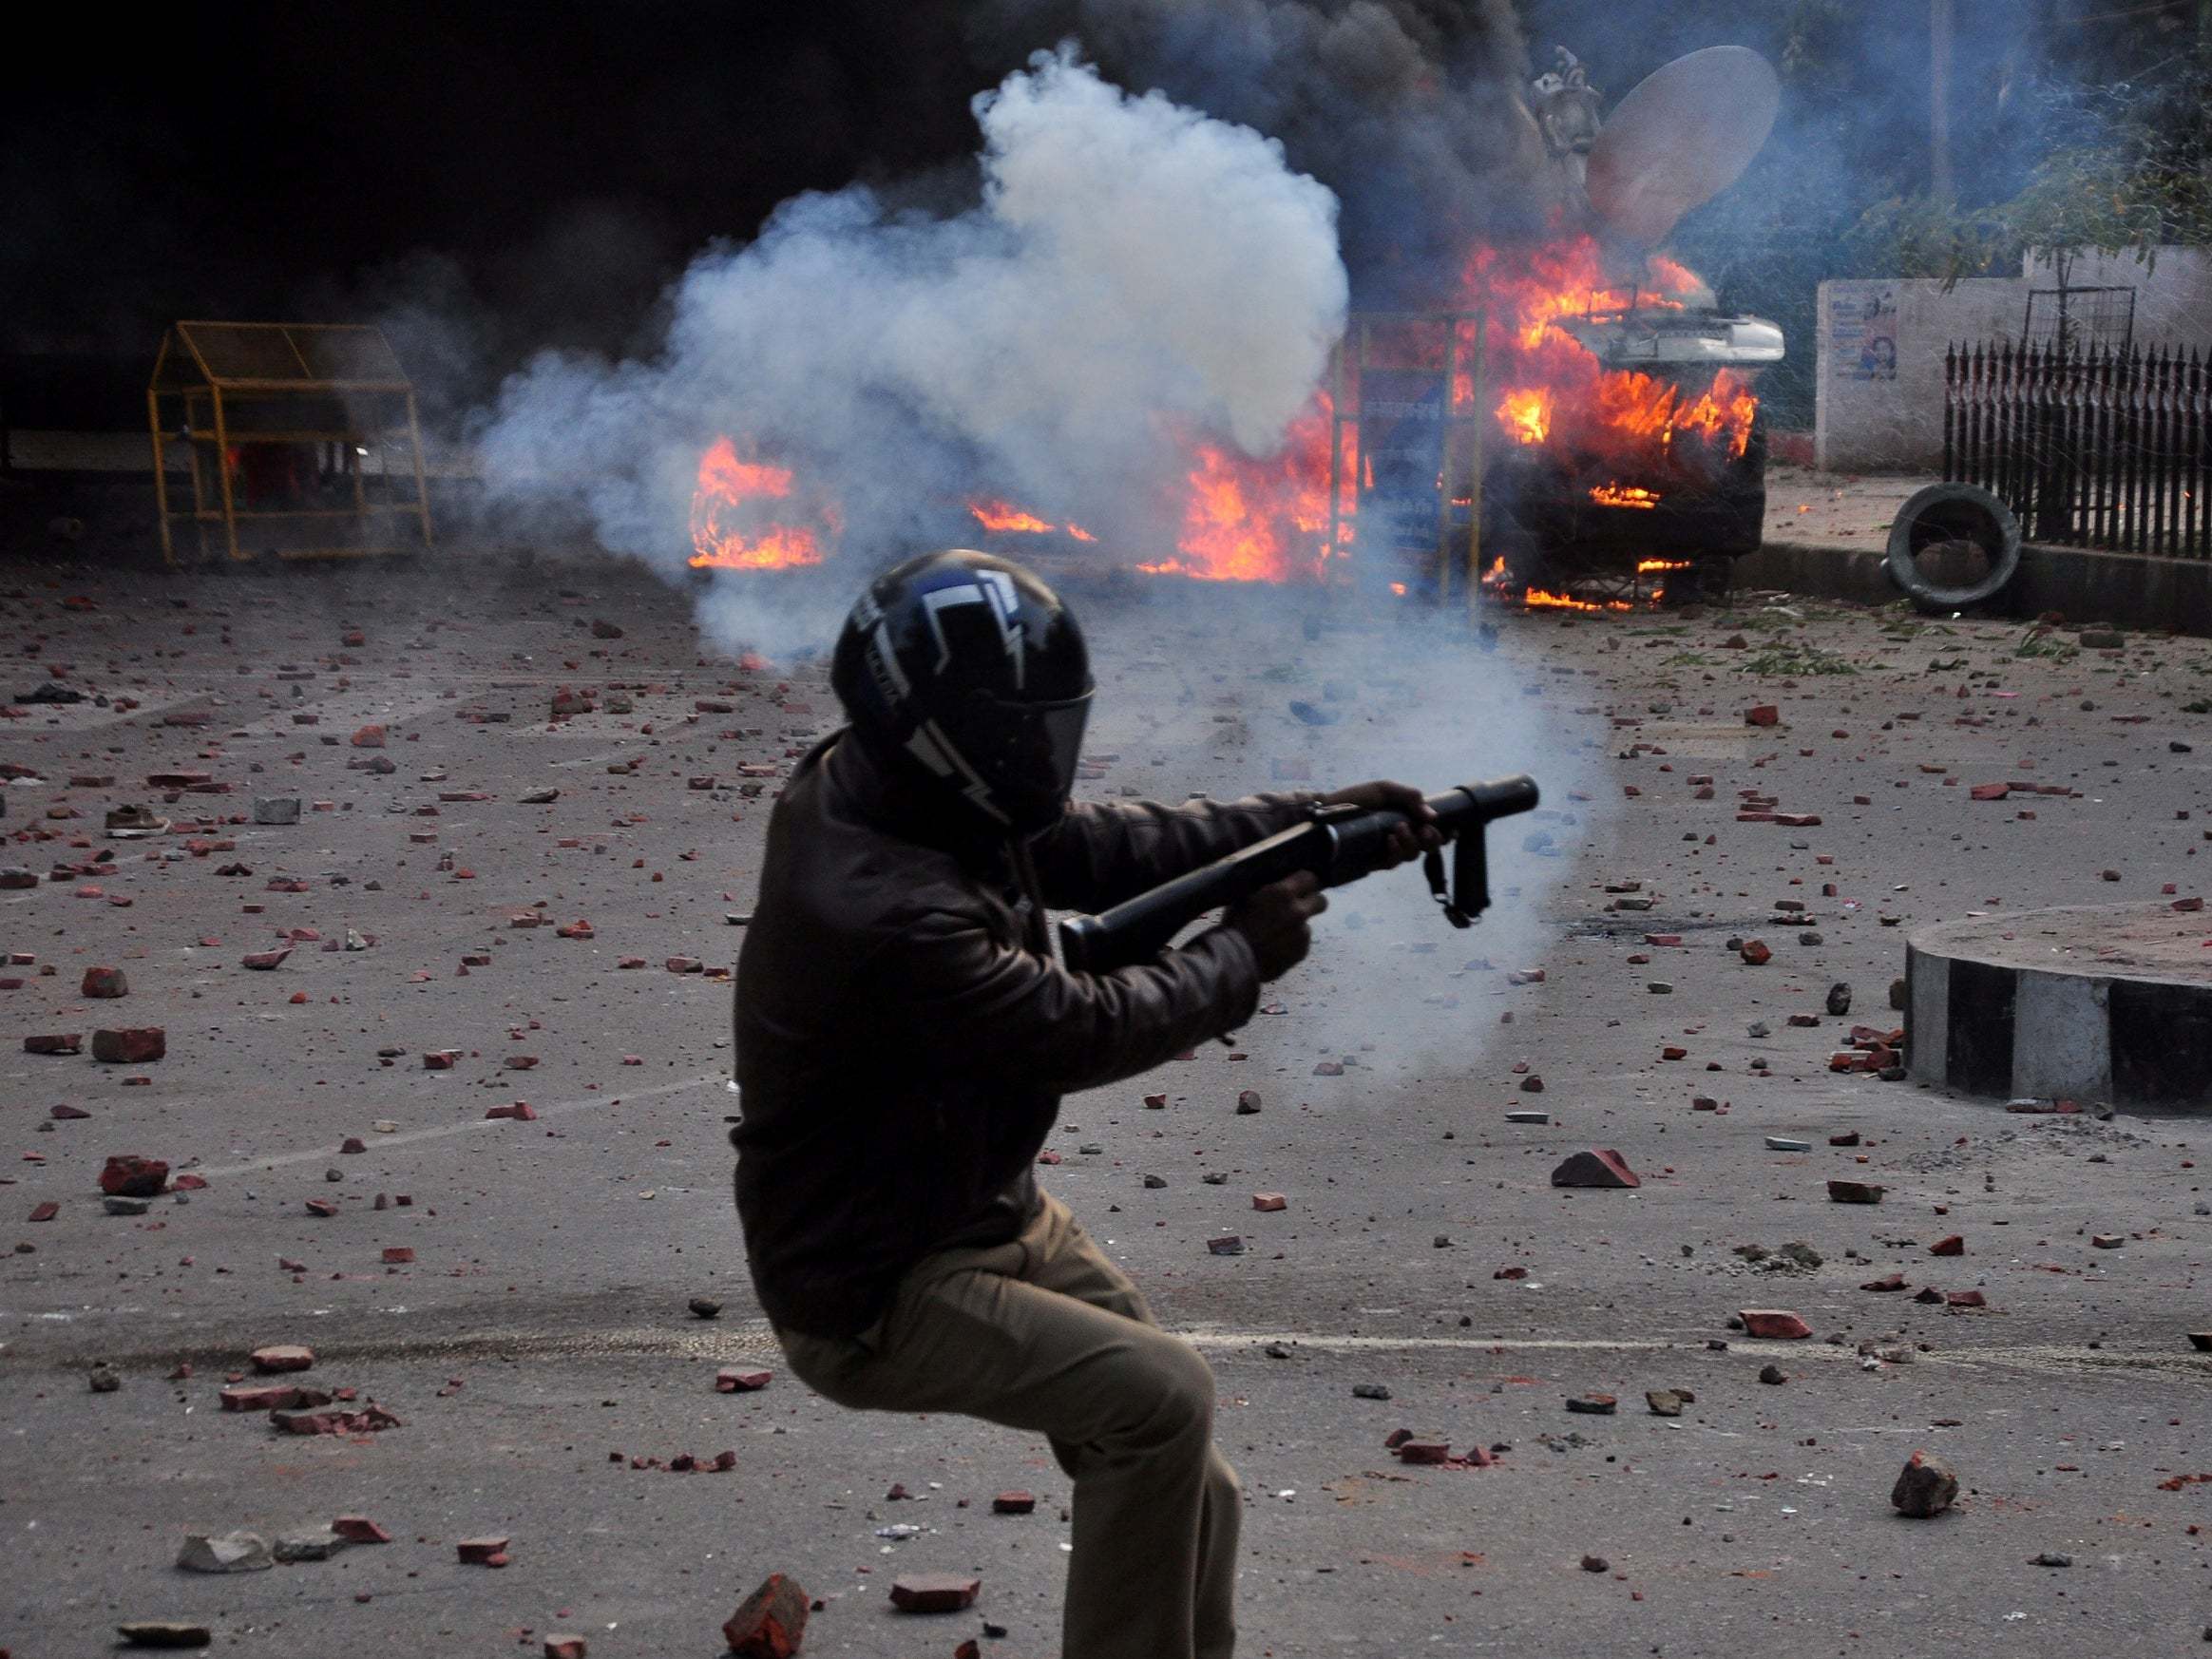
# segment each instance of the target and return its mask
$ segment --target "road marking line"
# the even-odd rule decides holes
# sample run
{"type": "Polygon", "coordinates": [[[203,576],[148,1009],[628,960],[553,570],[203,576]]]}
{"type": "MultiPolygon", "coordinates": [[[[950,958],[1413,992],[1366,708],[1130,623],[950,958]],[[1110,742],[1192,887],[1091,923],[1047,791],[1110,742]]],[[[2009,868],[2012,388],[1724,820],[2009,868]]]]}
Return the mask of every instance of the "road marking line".
{"type": "MultiPolygon", "coordinates": [[[[687,1089],[716,1085],[721,1074],[703,1074],[691,1077],[616,1095],[596,1094],[533,1108],[540,1119],[562,1116],[597,1106],[653,1099],[687,1089]]],[[[335,1145],[262,1157],[221,1167],[194,1167],[179,1172],[217,1178],[254,1173],[306,1162],[325,1161],[341,1154],[335,1145]]],[[[513,1120],[482,1117],[377,1136],[371,1144],[376,1150],[505,1127],[513,1120]]]]}

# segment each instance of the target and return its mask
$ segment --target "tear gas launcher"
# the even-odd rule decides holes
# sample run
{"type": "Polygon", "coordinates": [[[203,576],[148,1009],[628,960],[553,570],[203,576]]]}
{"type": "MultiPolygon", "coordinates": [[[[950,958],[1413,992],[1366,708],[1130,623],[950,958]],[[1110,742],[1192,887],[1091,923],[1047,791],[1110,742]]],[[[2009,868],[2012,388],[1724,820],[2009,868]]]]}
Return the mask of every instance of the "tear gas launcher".
{"type": "MultiPolygon", "coordinates": [[[[1168,946],[1182,929],[1205,912],[1234,904],[1267,886],[1303,870],[1314,874],[1325,888],[1347,885],[1375,872],[1386,861],[1391,833],[1409,822],[1402,812],[1346,805],[1321,805],[1303,822],[1095,915],[1070,916],[1058,925],[1063,961],[1072,971],[1100,973],[1147,961],[1168,946]]],[[[1454,927],[1467,927],[1489,905],[1485,828],[1495,820],[1531,810],[1539,803],[1537,785],[1525,774],[1466,784],[1426,798],[1445,845],[1424,852],[1423,866],[1432,894],[1454,927]]]]}

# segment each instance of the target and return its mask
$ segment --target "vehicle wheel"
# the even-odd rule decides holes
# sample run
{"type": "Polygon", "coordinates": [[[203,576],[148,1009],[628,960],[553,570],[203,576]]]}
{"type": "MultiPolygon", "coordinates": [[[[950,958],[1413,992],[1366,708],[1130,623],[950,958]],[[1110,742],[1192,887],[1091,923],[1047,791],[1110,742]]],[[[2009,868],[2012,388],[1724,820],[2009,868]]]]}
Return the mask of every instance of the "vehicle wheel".
{"type": "Polygon", "coordinates": [[[1945,613],[1968,609],[1995,596],[2013,579],[2021,560],[2021,533],[2017,519],[1999,498],[1979,487],[1958,482],[1927,486],[1910,498],[1897,512],[1888,539],[1886,568],[1891,579],[1923,612],[1945,613]]]}

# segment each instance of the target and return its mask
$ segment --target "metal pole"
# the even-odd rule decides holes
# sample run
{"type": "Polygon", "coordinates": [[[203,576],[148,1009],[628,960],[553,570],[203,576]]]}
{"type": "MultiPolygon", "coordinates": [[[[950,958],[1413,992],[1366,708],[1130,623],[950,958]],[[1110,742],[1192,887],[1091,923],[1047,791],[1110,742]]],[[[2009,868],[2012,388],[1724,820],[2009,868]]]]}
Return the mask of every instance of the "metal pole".
{"type": "Polygon", "coordinates": [[[1441,396],[1438,412],[1439,441],[1437,577],[1436,601],[1440,608],[1448,601],[1452,563],[1450,552],[1451,511],[1453,499],[1452,475],[1451,413],[1458,369],[1458,340],[1457,315],[1448,313],[1443,315],[1445,346],[1441,396]]]}
{"type": "Polygon", "coordinates": [[[237,561],[244,557],[238,552],[236,524],[236,511],[228,451],[227,431],[220,387],[211,388],[213,419],[216,431],[215,452],[223,510],[227,550],[231,560],[237,561]]]}
{"type": "Polygon", "coordinates": [[[165,476],[165,467],[159,398],[156,391],[150,386],[147,392],[150,431],[153,454],[154,479],[162,549],[164,564],[174,567],[176,563],[173,546],[165,476]]]}
{"type": "Polygon", "coordinates": [[[1951,80],[1954,22],[1954,0],[1931,0],[1930,114],[1931,194],[1938,204],[1948,206],[1955,196],[1951,158],[1949,95],[1951,80]]]}
{"type": "Polygon", "coordinates": [[[1482,603],[1482,555],[1481,529],[1485,440],[1485,397],[1483,381],[1486,356],[1486,311],[1476,315],[1476,332],[1470,371],[1473,404],[1471,429],[1471,484],[1467,557],[1468,607],[1470,627],[1477,623],[1482,603]]]}
{"type": "Polygon", "coordinates": [[[418,493],[417,505],[426,550],[434,544],[429,504],[415,394],[410,387],[406,394],[408,424],[413,453],[413,468],[418,493]]]}
{"type": "Polygon", "coordinates": [[[1336,558],[1340,543],[1342,488],[1342,452],[1344,419],[1344,406],[1345,340],[1341,337],[1332,354],[1331,429],[1331,447],[1329,466],[1329,501],[1328,540],[1323,555],[1323,570],[1325,578],[1332,574],[1327,567],[1336,558]]]}

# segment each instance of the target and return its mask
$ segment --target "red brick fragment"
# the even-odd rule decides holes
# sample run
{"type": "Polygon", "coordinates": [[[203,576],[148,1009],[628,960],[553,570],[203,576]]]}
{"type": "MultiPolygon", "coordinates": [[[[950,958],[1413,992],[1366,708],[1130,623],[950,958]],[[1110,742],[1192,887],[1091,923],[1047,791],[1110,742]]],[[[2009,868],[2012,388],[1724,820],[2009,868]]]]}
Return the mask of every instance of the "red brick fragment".
{"type": "Polygon", "coordinates": [[[799,1649],[810,1612],[810,1602],[805,1591],[784,1573],[771,1573],[722,1626],[723,1634],[735,1659],[792,1659],[799,1649]]]}
{"type": "Polygon", "coordinates": [[[556,1633],[545,1635],[543,1644],[543,1659],[585,1659],[587,1645],[583,1637],[572,1634],[556,1633]]]}
{"type": "Polygon", "coordinates": [[[1985,1293],[1978,1289],[1947,1292],[1946,1301],[1949,1306],[1955,1307],[1980,1308],[1987,1306],[1985,1293]]]}
{"type": "Polygon", "coordinates": [[[1257,1211],[1266,1212],[1281,1211],[1287,1209],[1287,1198],[1285,1194],[1270,1192],[1254,1192],[1251,1197],[1252,1209],[1257,1211]]]}
{"type": "Polygon", "coordinates": [[[220,1409],[225,1412],[259,1412],[291,1409],[300,1403],[300,1389],[289,1384],[246,1382],[226,1385],[219,1392],[220,1409]]]}
{"type": "Polygon", "coordinates": [[[1929,1253],[1934,1256],[1946,1257],[1963,1256],[1966,1252],[1962,1236],[1954,1234],[1946,1236],[1931,1246],[1929,1253]]]}
{"type": "Polygon", "coordinates": [[[85,970],[79,992],[86,999],[119,999],[128,994],[127,979],[122,969],[110,966],[91,966],[85,970]]]}
{"type": "Polygon", "coordinates": [[[1902,1272],[1894,1272],[1881,1278],[1862,1283],[1859,1287],[1864,1291],[1877,1292],[1889,1292],[1901,1291],[1907,1287],[1902,1272]]]}
{"type": "Polygon", "coordinates": [[[962,1611],[973,1605],[981,1590],[981,1578],[958,1573],[915,1573],[902,1576],[894,1581],[890,1592],[890,1600],[900,1611],[909,1612],[941,1612],[962,1611]]]}
{"type": "Polygon", "coordinates": [[[535,1121],[539,1117],[534,1109],[527,1102],[518,1101],[510,1104],[497,1106],[487,1109],[485,1115],[486,1119],[511,1119],[521,1121],[535,1121]]]}
{"type": "Polygon", "coordinates": [[[1773,1340],[1796,1340],[1811,1337],[1811,1327],[1795,1312],[1777,1309],[1744,1309],[1738,1314],[1751,1337],[1773,1340]]]}
{"type": "Polygon", "coordinates": [[[1640,1187],[1640,1178],[1630,1169],[1617,1150],[1591,1149],[1573,1154],[1556,1167],[1551,1174],[1551,1184],[1556,1187],[1630,1189],[1640,1187]]]}
{"type": "Polygon", "coordinates": [[[391,1542],[391,1535],[372,1519],[358,1516],[340,1516],[331,1521],[331,1530],[340,1537],[351,1543],[361,1544],[378,1544],[391,1542]]]}
{"type": "Polygon", "coordinates": [[[29,1213],[28,1220],[32,1223],[42,1223],[50,1221],[58,1214],[60,1206],[57,1202],[49,1200],[38,1203],[29,1213]]]}
{"type": "Polygon", "coordinates": [[[384,1247],[381,1252],[381,1261],[387,1265],[408,1265],[413,1263],[416,1257],[413,1247],[384,1247]]]}
{"type": "Polygon", "coordinates": [[[1876,1204],[1880,1202],[1885,1191],[1883,1185],[1845,1179],[1830,1179],[1827,1183],[1827,1192],[1832,1202],[1856,1204],[1876,1204]]]}
{"type": "Polygon", "coordinates": [[[999,1493],[994,1497],[992,1505],[993,1513],[1004,1515],[1027,1515],[1033,1513],[1037,1500],[1034,1495],[1026,1491],[1016,1490],[999,1493]]]}
{"type": "Polygon", "coordinates": [[[1409,1440],[1401,1443],[1395,1448],[1396,1454],[1402,1461],[1411,1464],[1440,1465],[1449,1460],[1450,1452],[1449,1443],[1409,1440]]]}
{"type": "Polygon", "coordinates": [[[99,1177],[99,1183],[103,1192],[115,1196],[147,1197],[159,1194],[166,1184],[169,1167],[165,1162],[137,1154],[114,1154],[108,1156],[99,1177]]]}
{"type": "Polygon", "coordinates": [[[272,1344],[254,1349],[250,1357],[255,1369],[264,1374],[287,1373],[307,1370],[315,1363],[314,1350],[302,1344],[272,1344]]]}
{"type": "Polygon", "coordinates": [[[94,1059],[104,1063],[120,1064],[148,1063],[162,1059],[165,1055],[165,1028],[156,1027],[96,1030],[93,1034],[92,1044],[94,1059]]]}
{"type": "Polygon", "coordinates": [[[386,731],[382,725],[372,723],[361,727],[353,734],[349,741],[352,747],[366,749],[380,749],[386,747],[386,731]]]}
{"type": "Polygon", "coordinates": [[[766,1370],[749,1370],[737,1367],[723,1367],[717,1371],[715,1379],[715,1391],[728,1393],[759,1391],[769,1385],[773,1374],[766,1370]]]}
{"type": "Polygon", "coordinates": [[[1753,939],[1745,941],[1739,948],[1739,953],[1743,961],[1749,965],[1763,965],[1771,960],[1772,954],[1771,948],[1760,940],[1753,939]]]}
{"type": "Polygon", "coordinates": [[[82,1033],[77,1033],[27,1035],[23,1040],[24,1052],[28,1054],[54,1056],[72,1056],[82,1053],[82,1033]]]}
{"type": "Polygon", "coordinates": [[[248,953],[241,958],[241,964],[244,968],[259,971],[269,971],[280,966],[291,953],[290,946],[267,951],[248,953]]]}
{"type": "Polygon", "coordinates": [[[1747,725],[1758,727],[1772,727],[1779,724],[1780,715],[1778,707],[1774,705],[1759,705],[1745,709],[1745,720],[1747,725]]]}
{"type": "Polygon", "coordinates": [[[505,1536],[485,1536],[460,1540],[456,1545],[458,1559],[461,1563],[499,1567],[506,1565],[508,1560],[507,1552],[510,1540],[505,1536]]]}

